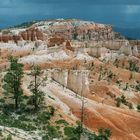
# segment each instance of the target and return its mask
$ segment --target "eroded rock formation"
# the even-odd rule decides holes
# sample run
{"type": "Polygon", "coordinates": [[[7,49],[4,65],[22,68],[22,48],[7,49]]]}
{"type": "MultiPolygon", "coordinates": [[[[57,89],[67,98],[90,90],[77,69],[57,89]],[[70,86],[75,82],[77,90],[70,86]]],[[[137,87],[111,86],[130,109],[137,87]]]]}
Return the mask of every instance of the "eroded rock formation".
{"type": "Polygon", "coordinates": [[[88,79],[89,75],[89,71],[85,70],[68,70],[56,69],[58,70],[54,70],[52,73],[52,78],[59,83],[65,87],[71,90],[80,95],[90,94],[89,93],[89,81],[88,79]]]}
{"type": "MultiPolygon", "coordinates": [[[[14,56],[19,57],[19,62],[24,64],[25,75],[23,79],[23,84],[22,86],[24,90],[30,92],[28,88],[31,78],[28,72],[30,73],[30,67],[32,64],[39,65],[42,70],[42,76],[47,77],[47,81],[41,85],[41,89],[45,94],[45,100],[47,104],[55,106],[65,114],[72,120],[79,119],[81,114],[81,97],[83,94],[85,101],[85,113],[84,126],[94,132],[97,132],[100,127],[111,129],[112,133],[111,140],[136,140],[140,139],[139,129],[140,131],[140,114],[137,110],[137,106],[140,102],[139,86],[140,86],[140,46],[139,41],[127,41],[114,33],[111,26],[76,20],[56,20],[52,21],[45,21],[39,22],[27,29],[12,29],[0,35],[0,69],[2,73],[9,65],[7,57],[12,54],[14,56]],[[117,98],[121,98],[123,94],[126,100],[125,104],[121,102],[119,108],[117,105],[117,98]]],[[[63,118],[67,120],[67,117],[63,118]]]]}
{"type": "Polygon", "coordinates": [[[36,40],[44,40],[43,32],[39,31],[40,30],[33,28],[31,28],[24,31],[20,31],[22,32],[18,31],[20,32],[16,35],[13,33],[9,31],[10,32],[6,33],[2,32],[0,36],[0,42],[5,42],[6,43],[10,41],[13,41],[17,43],[18,41],[23,40],[35,41],[36,40]]]}
{"type": "Polygon", "coordinates": [[[122,53],[126,55],[129,55],[138,56],[138,49],[136,45],[135,46],[131,46],[128,41],[127,43],[126,41],[125,45],[123,45],[120,49],[120,53],[122,53]]]}

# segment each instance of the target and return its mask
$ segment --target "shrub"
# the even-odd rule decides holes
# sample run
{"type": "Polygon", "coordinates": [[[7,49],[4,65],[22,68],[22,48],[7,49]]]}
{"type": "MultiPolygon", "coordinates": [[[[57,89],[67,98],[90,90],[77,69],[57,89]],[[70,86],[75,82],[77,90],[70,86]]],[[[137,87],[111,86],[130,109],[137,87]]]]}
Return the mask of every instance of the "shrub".
{"type": "Polygon", "coordinates": [[[127,106],[130,108],[128,109],[133,109],[133,107],[132,103],[128,102],[130,103],[127,103],[127,106]]]}
{"type": "Polygon", "coordinates": [[[25,130],[25,131],[29,131],[36,130],[36,127],[34,126],[29,122],[27,123],[22,121],[18,119],[16,119],[13,117],[9,115],[1,114],[0,117],[0,125],[8,126],[9,127],[13,127],[25,130]]]}
{"type": "Polygon", "coordinates": [[[121,97],[121,102],[125,104],[127,103],[126,98],[123,94],[121,97]]]}
{"type": "Polygon", "coordinates": [[[140,91],[140,84],[139,84],[137,85],[136,86],[136,90],[140,91]]]}
{"type": "Polygon", "coordinates": [[[112,71],[109,71],[108,76],[108,78],[112,79],[114,75],[113,75],[112,71]]]}
{"type": "Polygon", "coordinates": [[[76,133],[76,129],[73,127],[65,127],[64,130],[64,134],[69,138],[72,140],[77,140],[78,138],[78,133],[76,133]]]}
{"type": "Polygon", "coordinates": [[[31,120],[24,115],[22,115],[17,118],[21,121],[29,121],[31,120]]]}
{"type": "Polygon", "coordinates": [[[0,98],[0,103],[5,103],[5,99],[4,98],[0,98]]]}
{"type": "Polygon", "coordinates": [[[49,140],[49,137],[47,133],[46,135],[42,136],[42,140],[49,140]]]}
{"type": "Polygon", "coordinates": [[[129,70],[132,71],[139,72],[139,67],[137,67],[136,63],[135,63],[131,61],[129,61],[129,70]]]}
{"type": "Polygon", "coordinates": [[[137,105],[137,109],[140,113],[140,104],[137,105]]]}
{"type": "Polygon", "coordinates": [[[119,107],[120,107],[121,103],[121,100],[118,96],[116,99],[117,104],[116,102],[116,106],[119,107]]]}
{"type": "Polygon", "coordinates": [[[116,82],[120,88],[121,85],[122,80],[121,82],[121,80],[117,80],[116,82]]]}
{"type": "Polygon", "coordinates": [[[60,134],[57,129],[53,126],[48,125],[47,128],[48,132],[48,136],[51,138],[59,138],[60,136],[60,134]]]}
{"type": "Polygon", "coordinates": [[[62,119],[55,122],[58,124],[61,124],[68,125],[68,121],[67,123],[66,121],[62,119]]]}
{"type": "Polygon", "coordinates": [[[98,135],[99,138],[102,138],[102,140],[104,139],[107,140],[110,138],[112,131],[111,133],[110,129],[100,128],[98,131],[99,134],[98,135]]]}
{"type": "Polygon", "coordinates": [[[45,111],[39,114],[38,115],[37,119],[42,123],[45,124],[43,123],[48,123],[48,119],[49,121],[51,117],[51,114],[49,112],[45,111]]]}
{"type": "Polygon", "coordinates": [[[54,116],[55,108],[52,106],[48,106],[49,111],[51,116],[54,116]]]}
{"type": "Polygon", "coordinates": [[[122,90],[127,90],[129,86],[127,82],[126,85],[126,87],[122,90]]]}

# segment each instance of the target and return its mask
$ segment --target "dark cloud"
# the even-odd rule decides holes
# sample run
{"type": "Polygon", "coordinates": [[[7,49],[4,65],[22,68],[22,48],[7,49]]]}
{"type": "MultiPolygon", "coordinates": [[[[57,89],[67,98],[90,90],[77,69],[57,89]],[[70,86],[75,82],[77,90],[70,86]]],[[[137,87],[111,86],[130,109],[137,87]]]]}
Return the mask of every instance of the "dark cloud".
{"type": "Polygon", "coordinates": [[[28,3],[89,3],[95,5],[101,4],[104,5],[109,5],[107,4],[111,5],[109,4],[113,5],[117,5],[115,4],[122,5],[140,5],[140,1],[138,0],[20,0],[28,3]]]}
{"type": "Polygon", "coordinates": [[[85,20],[89,20],[101,23],[105,23],[114,25],[115,27],[128,28],[140,28],[140,0],[1,0],[0,7],[0,28],[1,28],[21,23],[27,21],[39,19],[43,19],[64,18],[76,18],[85,20]]]}

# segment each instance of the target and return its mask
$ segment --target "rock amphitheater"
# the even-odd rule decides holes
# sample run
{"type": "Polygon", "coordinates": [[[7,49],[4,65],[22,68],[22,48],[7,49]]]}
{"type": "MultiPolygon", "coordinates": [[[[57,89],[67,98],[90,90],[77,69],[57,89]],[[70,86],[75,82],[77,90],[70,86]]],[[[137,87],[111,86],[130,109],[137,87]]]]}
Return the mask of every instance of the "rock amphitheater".
{"type": "MultiPolygon", "coordinates": [[[[140,114],[137,110],[137,105],[140,104],[140,92],[135,87],[140,83],[140,69],[136,71],[131,70],[131,61],[136,67],[140,67],[140,42],[131,40],[131,41],[126,40],[125,37],[121,36],[114,32],[111,25],[100,24],[92,22],[77,20],[67,20],[57,19],[59,20],[42,21],[38,22],[27,28],[13,28],[2,30],[0,34],[0,68],[1,74],[9,65],[8,60],[8,56],[12,55],[18,57],[20,62],[24,64],[24,69],[25,73],[29,71],[32,64],[38,65],[43,69],[44,73],[48,78],[46,85],[42,86],[41,90],[45,92],[45,96],[49,102],[58,108],[69,118],[74,121],[80,119],[81,105],[81,96],[84,96],[85,102],[85,108],[84,126],[90,130],[96,132],[100,127],[109,128],[112,132],[111,140],[140,140],[140,114]],[[131,109],[127,106],[123,104],[119,107],[116,106],[116,98],[125,95],[127,101],[131,103],[134,109],[131,109]],[[55,100],[46,97],[51,95],[55,100]]],[[[25,74],[25,78],[23,80],[23,89],[29,92],[27,89],[30,77],[25,74]]]]}

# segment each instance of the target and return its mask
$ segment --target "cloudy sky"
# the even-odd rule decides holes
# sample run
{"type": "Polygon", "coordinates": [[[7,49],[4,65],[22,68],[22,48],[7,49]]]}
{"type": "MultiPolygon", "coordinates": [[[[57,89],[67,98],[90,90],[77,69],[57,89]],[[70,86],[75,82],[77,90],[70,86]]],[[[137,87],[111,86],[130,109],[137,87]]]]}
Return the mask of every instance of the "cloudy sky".
{"type": "Polygon", "coordinates": [[[94,21],[97,22],[111,24],[118,28],[139,29],[140,29],[140,0],[1,0],[0,3],[0,28],[2,28],[10,26],[21,23],[27,21],[39,19],[44,19],[63,18],[75,18],[94,21]]]}

